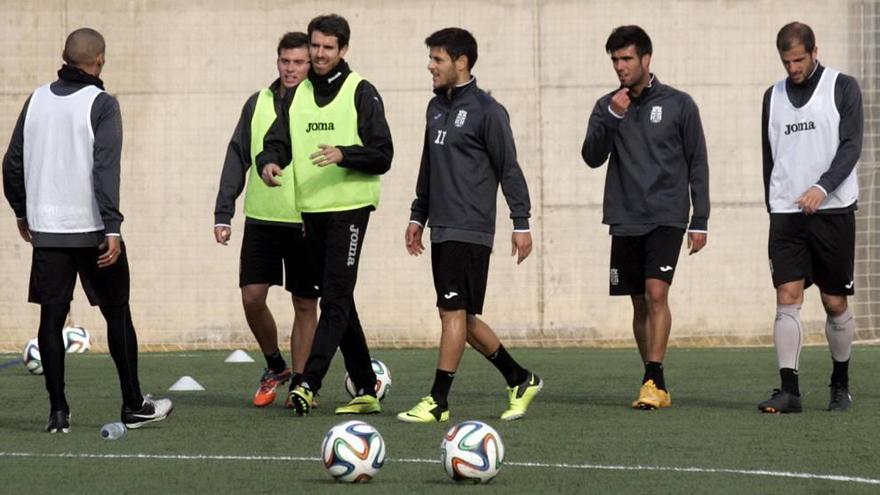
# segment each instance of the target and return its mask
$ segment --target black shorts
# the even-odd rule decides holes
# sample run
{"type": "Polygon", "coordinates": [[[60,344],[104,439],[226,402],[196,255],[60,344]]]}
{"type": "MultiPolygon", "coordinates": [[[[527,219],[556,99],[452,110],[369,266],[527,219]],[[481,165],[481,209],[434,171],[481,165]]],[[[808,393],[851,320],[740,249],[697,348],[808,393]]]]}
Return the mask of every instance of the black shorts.
{"type": "Polygon", "coordinates": [[[76,280],[78,274],[85,293],[91,306],[116,306],[129,303],[130,285],[130,276],[125,244],[121,242],[121,253],[116,263],[106,268],[99,268],[96,263],[101,252],[98,247],[76,248],[33,248],[28,302],[44,305],[69,303],[72,299],[76,280]]]}
{"type": "Polygon", "coordinates": [[[612,236],[609,286],[611,295],[637,295],[645,293],[645,282],[648,278],[663,280],[671,285],[680,252],[684,229],[666,226],[659,226],[645,235],[639,236],[612,236]]]}
{"type": "Polygon", "coordinates": [[[455,241],[447,241],[439,243],[432,243],[431,252],[433,276],[438,308],[453,310],[465,309],[466,313],[474,315],[481,314],[485,297],[491,248],[481,245],[455,241]]]}
{"type": "Polygon", "coordinates": [[[250,223],[245,223],[241,248],[239,286],[255,284],[284,285],[285,289],[298,297],[313,299],[320,297],[320,287],[323,268],[323,261],[316,242],[303,238],[303,228],[250,223]]]}
{"type": "Polygon", "coordinates": [[[768,248],[772,278],[774,287],[793,281],[804,280],[807,288],[814,282],[823,293],[834,295],[854,295],[855,212],[839,214],[823,214],[805,215],[801,213],[783,214],[771,214],[768,248]]]}

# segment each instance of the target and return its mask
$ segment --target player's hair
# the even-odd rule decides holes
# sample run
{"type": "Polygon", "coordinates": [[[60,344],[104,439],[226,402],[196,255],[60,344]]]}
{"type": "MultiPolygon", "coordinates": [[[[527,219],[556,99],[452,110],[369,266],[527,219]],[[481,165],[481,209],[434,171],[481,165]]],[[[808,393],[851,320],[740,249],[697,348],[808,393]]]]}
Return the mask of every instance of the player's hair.
{"type": "Polygon", "coordinates": [[[316,17],[310,21],[307,29],[309,39],[314,31],[318,31],[326,35],[333,36],[337,38],[339,48],[347,46],[350,38],[350,28],[347,20],[343,17],[336,14],[329,14],[316,17]]]}
{"type": "Polygon", "coordinates": [[[478,54],[477,42],[471,33],[466,30],[459,28],[451,27],[437,31],[433,33],[425,39],[426,45],[430,48],[442,48],[449,54],[451,59],[455,60],[462,56],[467,56],[468,62],[468,70],[472,69],[477,60],[478,54]]]}
{"type": "Polygon", "coordinates": [[[812,53],[815,47],[815,36],[813,31],[809,25],[799,22],[791,22],[781,28],[777,36],[776,42],[777,50],[781,53],[792,49],[795,45],[799,44],[803,45],[807,53],[812,53]]]}
{"type": "Polygon", "coordinates": [[[300,32],[288,32],[282,36],[278,43],[277,52],[278,56],[280,56],[282,50],[297,48],[308,48],[309,44],[309,38],[307,34],[300,32]]]}
{"type": "Polygon", "coordinates": [[[97,57],[105,52],[105,41],[102,35],[94,29],[88,28],[79,28],[70,33],[66,39],[65,46],[62,57],[67,64],[74,65],[89,64],[95,61],[97,57]]]}
{"type": "Polygon", "coordinates": [[[624,25],[616,28],[612,31],[608,38],[605,46],[606,52],[610,54],[615,51],[634,45],[638,56],[641,57],[647,54],[652,54],[652,43],[650,38],[646,32],[639,26],[635,25],[624,25]]]}

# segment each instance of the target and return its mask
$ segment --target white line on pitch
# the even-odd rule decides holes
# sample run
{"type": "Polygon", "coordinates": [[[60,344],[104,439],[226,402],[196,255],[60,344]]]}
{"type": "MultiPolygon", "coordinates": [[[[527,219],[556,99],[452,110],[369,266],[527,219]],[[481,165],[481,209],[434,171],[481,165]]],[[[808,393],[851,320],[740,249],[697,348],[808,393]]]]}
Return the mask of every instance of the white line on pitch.
{"type": "MultiPolygon", "coordinates": [[[[588,470],[631,471],[643,471],[734,474],[832,481],[880,485],[880,479],[838,475],[829,475],[781,471],[736,469],[664,466],[580,464],[523,462],[506,462],[505,465],[519,467],[588,470]]],[[[0,457],[82,458],[91,459],[147,459],[170,460],[194,460],[273,461],[289,461],[318,462],[321,458],[315,457],[281,456],[208,455],[139,454],[34,453],[17,452],[0,452],[0,457]]],[[[411,458],[386,459],[390,462],[421,464],[439,464],[438,460],[411,458]]]]}

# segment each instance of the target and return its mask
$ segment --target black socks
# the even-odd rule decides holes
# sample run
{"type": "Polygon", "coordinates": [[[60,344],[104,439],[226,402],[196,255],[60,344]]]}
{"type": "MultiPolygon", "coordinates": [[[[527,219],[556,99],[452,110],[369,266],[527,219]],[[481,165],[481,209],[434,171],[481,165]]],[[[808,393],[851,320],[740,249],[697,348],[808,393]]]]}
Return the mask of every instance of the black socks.
{"type": "Polygon", "coordinates": [[[646,383],[648,380],[652,380],[657,388],[665,391],[666,389],[662,363],[656,362],[647,362],[645,365],[645,372],[642,383],[646,383]]]}
{"type": "Polygon", "coordinates": [[[455,376],[455,372],[446,371],[440,369],[436,369],[434,383],[430,395],[439,406],[444,409],[448,408],[448,396],[453,380],[455,376]]]}
{"type": "Polygon", "coordinates": [[[797,370],[790,368],[780,368],[781,386],[782,391],[790,393],[798,396],[800,395],[799,388],[799,384],[797,370]]]}
{"type": "Polygon", "coordinates": [[[268,355],[264,355],[267,364],[267,368],[273,372],[277,374],[283,372],[286,368],[286,363],[280,351],[281,350],[276,350],[274,354],[268,355]]]}
{"type": "Polygon", "coordinates": [[[528,371],[520,366],[505,349],[501,344],[496,351],[486,357],[503,375],[509,387],[514,387],[521,384],[527,380],[529,376],[528,371]]]}

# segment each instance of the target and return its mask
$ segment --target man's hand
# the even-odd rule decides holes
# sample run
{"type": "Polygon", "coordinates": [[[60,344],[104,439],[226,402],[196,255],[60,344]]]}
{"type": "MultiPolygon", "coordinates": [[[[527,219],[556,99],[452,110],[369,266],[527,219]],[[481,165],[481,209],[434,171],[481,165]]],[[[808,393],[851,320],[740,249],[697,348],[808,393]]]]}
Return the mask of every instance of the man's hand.
{"type": "Polygon", "coordinates": [[[417,256],[422,254],[425,248],[422,242],[423,228],[420,224],[410,222],[405,233],[405,242],[408,253],[413,256],[417,256]]]}
{"type": "Polygon", "coordinates": [[[280,166],[274,163],[266,164],[262,170],[261,177],[264,182],[267,186],[274,187],[280,186],[281,182],[275,177],[283,176],[282,171],[280,166]]]}
{"type": "Polygon", "coordinates": [[[695,254],[705,247],[707,240],[707,234],[700,232],[688,232],[687,245],[689,251],[689,255],[695,254]]]}
{"type": "Polygon", "coordinates": [[[20,235],[24,241],[30,243],[32,239],[29,229],[28,223],[26,218],[17,218],[17,227],[20,235]]]}
{"type": "Polygon", "coordinates": [[[532,248],[532,240],[530,232],[513,232],[512,237],[512,249],[511,256],[517,255],[517,264],[519,264],[527,258],[531,252],[532,248]]]}
{"type": "Polygon", "coordinates": [[[628,96],[629,88],[622,88],[612,96],[610,103],[611,110],[618,115],[623,116],[627,111],[631,103],[630,97],[628,96]]]}
{"type": "Polygon", "coordinates": [[[812,186],[803,194],[797,199],[796,203],[799,207],[807,216],[815,213],[826,196],[822,189],[816,186],[812,186]]]}
{"type": "Polygon", "coordinates": [[[231,237],[231,228],[227,226],[214,226],[214,233],[216,242],[226,246],[231,237]]]}
{"type": "Polygon", "coordinates": [[[105,268],[111,266],[117,262],[121,253],[121,242],[119,236],[105,236],[104,241],[99,246],[99,251],[105,251],[98,257],[97,264],[99,268],[105,268]]]}
{"type": "Polygon", "coordinates": [[[343,156],[342,151],[333,146],[321,144],[318,151],[310,155],[313,164],[317,166],[323,167],[328,165],[341,163],[343,156]]]}

